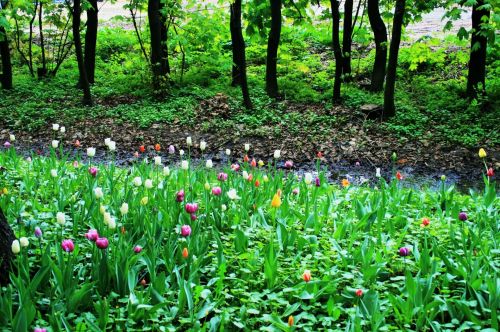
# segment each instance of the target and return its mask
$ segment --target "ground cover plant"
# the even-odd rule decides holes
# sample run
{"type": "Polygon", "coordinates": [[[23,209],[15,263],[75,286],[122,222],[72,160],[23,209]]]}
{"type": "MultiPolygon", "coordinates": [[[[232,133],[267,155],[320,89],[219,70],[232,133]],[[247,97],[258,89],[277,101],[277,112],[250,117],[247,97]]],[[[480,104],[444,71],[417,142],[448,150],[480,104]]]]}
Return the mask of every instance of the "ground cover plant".
{"type": "Polygon", "coordinates": [[[151,149],[140,145],[133,166],[121,168],[114,164],[118,145],[107,138],[105,159],[95,160],[96,148],[79,145],[63,146],[66,129],[54,124],[49,156],[24,156],[16,150],[18,140],[12,135],[0,153],[0,206],[15,236],[7,247],[11,261],[7,284],[0,289],[0,325],[3,330],[99,331],[104,330],[300,331],[467,330],[497,331],[499,327],[498,309],[500,304],[498,198],[496,192],[494,170],[487,165],[488,153],[484,148],[475,153],[476,166],[483,172],[482,189],[462,195],[440,178],[440,190],[416,189],[405,187],[406,175],[398,169],[396,153],[392,157],[392,171],[383,175],[376,168],[377,183],[367,183],[361,179],[345,178],[337,183],[327,183],[321,152],[316,157],[316,171],[297,174],[291,161],[277,149],[269,160],[255,155],[251,144],[244,144],[241,155],[222,149],[228,161],[218,165],[208,159],[196,167],[190,157],[196,152],[203,156],[211,143],[188,138],[181,144],[168,146],[169,142],[151,142],[151,149]]]}

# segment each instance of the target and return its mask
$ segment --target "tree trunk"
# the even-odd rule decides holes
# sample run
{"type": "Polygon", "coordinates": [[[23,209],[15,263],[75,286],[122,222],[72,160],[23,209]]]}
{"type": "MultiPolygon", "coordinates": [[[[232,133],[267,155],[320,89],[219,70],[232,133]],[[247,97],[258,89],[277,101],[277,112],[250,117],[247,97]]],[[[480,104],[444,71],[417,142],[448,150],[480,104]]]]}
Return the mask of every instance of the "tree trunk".
{"type": "Polygon", "coordinates": [[[98,27],[98,7],[97,0],[88,0],[91,7],[86,11],[87,15],[87,25],[85,39],[84,62],[88,80],[90,84],[95,84],[95,69],[96,51],[96,47],[98,27]]]}
{"type": "Polygon", "coordinates": [[[92,99],[90,91],[90,87],[85,68],[82,48],[80,35],[81,9],[81,0],[74,0],[73,13],[73,20],[72,24],[75,52],[77,60],[80,77],[79,81],[84,94],[83,99],[83,104],[88,106],[92,106],[92,99]]]}
{"type": "Polygon", "coordinates": [[[241,79],[239,67],[239,63],[242,61],[237,57],[241,54],[237,49],[238,30],[242,31],[241,30],[241,1],[239,1],[239,12],[240,18],[237,17],[238,13],[238,4],[236,1],[230,5],[230,30],[232,46],[232,59],[233,63],[232,68],[232,81],[231,86],[237,86],[241,84],[241,79]]]}
{"type": "Polygon", "coordinates": [[[0,27],[0,55],[2,62],[2,74],[0,77],[0,81],[3,89],[10,89],[13,87],[12,80],[12,66],[10,53],[9,44],[6,31],[4,27],[0,27]]]}
{"type": "Polygon", "coordinates": [[[161,38],[162,50],[161,73],[162,75],[166,75],[170,74],[170,68],[168,54],[168,30],[166,22],[166,18],[162,12],[162,11],[165,6],[165,2],[164,1],[160,1],[159,9],[160,13],[161,27],[161,32],[160,30],[161,38]]]}
{"type": "Polygon", "coordinates": [[[47,74],[46,58],[45,53],[45,45],[43,31],[43,3],[44,2],[40,1],[40,6],[38,16],[39,22],[40,44],[41,50],[42,64],[42,68],[38,68],[37,73],[38,78],[42,78],[46,76],[47,74]]]}
{"type": "Polygon", "coordinates": [[[469,63],[467,85],[467,95],[471,98],[476,98],[478,93],[485,94],[485,88],[486,64],[487,46],[487,37],[481,33],[482,17],[490,17],[490,11],[484,8],[480,9],[478,8],[484,5],[484,0],[478,0],[474,6],[473,4],[472,17],[472,29],[470,58],[469,63]]]}
{"type": "Polygon", "coordinates": [[[344,79],[349,81],[351,73],[351,58],[352,38],[352,34],[353,26],[352,28],[353,10],[353,0],[346,0],[344,4],[344,11],[343,34],[343,41],[342,45],[343,59],[343,69],[344,79]]]}
{"type": "Polygon", "coordinates": [[[15,239],[15,236],[7,221],[2,209],[0,207],[0,267],[1,271],[0,276],[0,285],[6,285],[9,281],[10,262],[11,262],[13,256],[11,248],[12,243],[15,239]]]}
{"type": "Polygon", "coordinates": [[[379,11],[379,0],[368,0],[368,6],[367,11],[371,27],[373,31],[376,48],[375,60],[372,72],[371,83],[371,91],[382,91],[386,72],[387,52],[387,30],[379,11]]]}
{"type": "Polygon", "coordinates": [[[335,60],[335,76],[333,94],[333,103],[336,104],[340,103],[341,99],[341,82],[343,62],[342,55],[342,49],[341,51],[339,36],[340,22],[339,1],[330,0],[331,5],[332,19],[332,41],[335,60]]]}
{"type": "Polygon", "coordinates": [[[252,109],[252,103],[249,94],[246,70],[246,64],[245,45],[242,30],[241,10],[242,0],[235,0],[230,6],[230,27],[232,40],[233,56],[233,85],[234,83],[234,67],[236,66],[238,75],[237,79],[241,87],[244,104],[247,109],[252,109]]]}
{"type": "Polygon", "coordinates": [[[163,22],[160,10],[161,0],[148,0],[148,17],[150,29],[151,59],[151,63],[153,74],[154,85],[158,86],[160,77],[167,74],[167,69],[164,52],[164,46],[162,45],[162,41],[166,36],[166,32],[162,33],[162,28],[163,22]]]}
{"type": "Polygon", "coordinates": [[[274,98],[279,97],[277,77],[277,57],[280,40],[282,22],[281,9],[281,0],[270,0],[271,16],[271,28],[269,33],[267,53],[266,74],[266,91],[269,97],[274,98]]]}
{"type": "Polygon", "coordinates": [[[387,69],[387,73],[386,84],[384,94],[384,103],[383,118],[391,117],[395,115],[395,105],[394,100],[395,86],[397,67],[398,56],[400,44],[403,20],[405,12],[405,6],[406,0],[397,0],[393,20],[392,36],[390,45],[388,66],[387,69]]]}

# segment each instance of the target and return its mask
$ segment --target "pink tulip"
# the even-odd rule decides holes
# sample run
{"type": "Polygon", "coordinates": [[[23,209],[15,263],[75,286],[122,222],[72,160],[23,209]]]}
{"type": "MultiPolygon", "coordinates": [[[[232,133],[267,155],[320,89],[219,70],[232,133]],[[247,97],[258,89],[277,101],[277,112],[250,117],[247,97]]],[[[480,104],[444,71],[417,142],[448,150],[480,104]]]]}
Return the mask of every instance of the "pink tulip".
{"type": "Polygon", "coordinates": [[[100,238],[99,238],[94,242],[96,242],[96,246],[100,249],[106,249],[108,247],[109,243],[108,239],[104,237],[100,238]]]}
{"type": "Polygon", "coordinates": [[[236,172],[240,170],[240,165],[238,164],[232,164],[231,167],[232,170],[236,172]]]}
{"type": "Polygon", "coordinates": [[[287,160],[284,165],[286,167],[284,168],[291,169],[293,166],[293,161],[289,160],[287,160]]]}
{"type": "Polygon", "coordinates": [[[222,172],[218,174],[217,179],[222,182],[226,181],[228,177],[229,176],[225,173],[222,172]]]}
{"type": "Polygon", "coordinates": [[[89,173],[92,177],[96,177],[98,172],[98,169],[95,167],[90,167],[88,171],[89,171],[89,173]]]}
{"type": "Polygon", "coordinates": [[[186,212],[190,214],[194,214],[198,209],[198,204],[196,203],[186,203],[185,208],[186,212]]]}
{"type": "Polygon", "coordinates": [[[195,213],[192,213],[190,216],[191,220],[194,221],[198,218],[197,217],[195,213]]]}
{"type": "Polygon", "coordinates": [[[139,253],[141,252],[143,248],[141,246],[137,245],[136,245],[133,250],[134,250],[135,253],[139,253]]]}
{"type": "Polygon", "coordinates": [[[191,233],[191,227],[188,225],[183,225],[181,228],[181,235],[185,237],[189,236],[191,233]]]}
{"type": "Polygon", "coordinates": [[[98,233],[96,229],[90,229],[86,234],[85,232],[85,237],[89,240],[95,242],[99,237],[98,233]]]}
{"type": "Polygon", "coordinates": [[[180,190],[180,191],[176,193],[176,200],[177,202],[181,202],[184,201],[185,194],[183,190],[180,190]]]}
{"type": "Polygon", "coordinates": [[[219,187],[215,187],[211,189],[213,190],[212,191],[213,195],[218,196],[220,196],[222,191],[223,190],[219,187]]]}
{"type": "Polygon", "coordinates": [[[34,329],[34,332],[47,332],[47,329],[45,328],[38,328],[38,327],[34,329]]]}
{"type": "Polygon", "coordinates": [[[67,252],[71,252],[73,251],[75,246],[74,245],[73,241],[70,239],[66,239],[62,241],[61,246],[63,250],[67,252]]]}
{"type": "Polygon", "coordinates": [[[11,143],[8,141],[7,140],[4,144],[4,147],[8,149],[9,148],[11,147],[11,143]]]}
{"type": "Polygon", "coordinates": [[[168,149],[169,154],[174,154],[175,152],[175,147],[172,145],[170,145],[168,149]]]}

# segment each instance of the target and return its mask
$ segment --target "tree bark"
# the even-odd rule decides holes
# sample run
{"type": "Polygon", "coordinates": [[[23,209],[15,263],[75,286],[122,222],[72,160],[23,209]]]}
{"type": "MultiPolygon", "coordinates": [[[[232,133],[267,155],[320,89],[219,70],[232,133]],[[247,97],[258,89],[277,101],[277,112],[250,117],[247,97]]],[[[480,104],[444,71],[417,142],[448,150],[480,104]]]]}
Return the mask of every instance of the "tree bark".
{"type": "Polygon", "coordinates": [[[277,77],[277,57],[280,40],[282,22],[281,9],[282,4],[280,0],[270,0],[271,18],[271,28],[269,34],[267,52],[266,75],[266,91],[269,97],[274,98],[279,96],[277,77]]]}
{"type": "Polygon", "coordinates": [[[472,28],[473,30],[471,38],[471,47],[467,83],[467,95],[471,98],[476,98],[478,93],[485,94],[486,59],[487,53],[487,37],[481,33],[482,18],[486,16],[489,20],[490,15],[490,11],[484,8],[478,9],[484,5],[484,0],[480,0],[473,6],[472,15],[472,28]]]}
{"type": "Polygon", "coordinates": [[[368,0],[368,4],[367,11],[371,27],[373,31],[376,48],[375,59],[371,79],[371,91],[382,91],[386,72],[387,52],[387,30],[379,11],[379,0],[368,0]]]}
{"type": "Polygon", "coordinates": [[[352,38],[352,34],[353,26],[352,28],[353,10],[353,0],[346,0],[344,4],[344,11],[343,34],[343,38],[342,49],[343,55],[343,72],[345,80],[349,80],[351,73],[351,60],[352,38]]]}
{"type": "Polygon", "coordinates": [[[170,67],[168,55],[168,30],[166,22],[166,18],[162,12],[163,8],[164,10],[165,5],[164,1],[160,0],[160,4],[159,6],[161,25],[161,30],[160,35],[161,33],[162,54],[161,69],[162,75],[165,75],[170,74],[170,67]]]}
{"type": "Polygon", "coordinates": [[[386,84],[384,94],[384,101],[383,118],[391,117],[395,115],[395,105],[394,100],[395,86],[397,67],[398,56],[400,44],[403,20],[405,12],[405,6],[406,0],[397,0],[396,3],[393,21],[392,35],[389,52],[389,58],[387,70],[386,84]]]}
{"type": "Polygon", "coordinates": [[[246,70],[246,65],[245,44],[242,32],[242,25],[241,12],[242,0],[235,0],[230,6],[230,27],[232,40],[233,56],[233,85],[235,79],[234,75],[236,66],[237,74],[237,80],[241,87],[244,105],[247,109],[251,109],[252,105],[249,93],[246,70]]]}
{"type": "Polygon", "coordinates": [[[153,73],[154,85],[158,86],[160,77],[165,75],[168,73],[165,59],[164,48],[162,41],[166,36],[166,32],[162,33],[162,28],[163,22],[160,11],[161,7],[161,0],[148,0],[148,17],[150,29],[151,58],[151,64],[153,73]]]}
{"type": "Polygon", "coordinates": [[[9,44],[6,31],[4,27],[0,27],[0,55],[2,62],[2,74],[0,77],[0,81],[3,89],[12,89],[13,86],[12,81],[12,67],[10,51],[9,44]]]}
{"type": "Polygon", "coordinates": [[[88,80],[90,84],[95,84],[95,71],[96,49],[97,38],[98,28],[98,7],[97,0],[88,0],[91,7],[86,11],[87,15],[87,26],[86,30],[85,39],[84,62],[88,80]]]}
{"type": "Polygon", "coordinates": [[[340,103],[341,99],[341,81],[343,65],[342,51],[340,45],[339,34],[340,26],[340,22],[339,1],[330,0],[331,5],[332,19],[332,41],[335,60],[335,75],[333,93],[333,103],[336,104],[340,103]]]}
{"type": "Polygon", "coordinates": [[[83,90],[83,104],[88,106],[92,106],[92,99],[91,95],[89,82],[87,76],[85,68],[80,34],[81,10],[81,0],[74,0],[73,13],[72,17],[73,19],[72,25],[74,42],[76,58],[77,58],[78,68],[80,76],[80,80],[79,81],[83,90]]]}
{"type": "Polygon", "coordinates": [[[42,64],[42,68],[38,68],[37,73],[38,78],[42,78],[46,76],[47,74],[46,58],[45,53],[45,44],[43,32],[43,3],[44,2],[40,1],[40,4],[38,16],[39,22],[40,44],[41,50],[42,64]]]}
{"type": "Polygon", "coordinates": [[[1,271],[0,276],[0,285],[6,285],[9,281],[10,263],[13,257],[11,247],[12,243],[15,239],[15,236],[7,221],[2,209],[0,207],[0,267],[1,271]]]}

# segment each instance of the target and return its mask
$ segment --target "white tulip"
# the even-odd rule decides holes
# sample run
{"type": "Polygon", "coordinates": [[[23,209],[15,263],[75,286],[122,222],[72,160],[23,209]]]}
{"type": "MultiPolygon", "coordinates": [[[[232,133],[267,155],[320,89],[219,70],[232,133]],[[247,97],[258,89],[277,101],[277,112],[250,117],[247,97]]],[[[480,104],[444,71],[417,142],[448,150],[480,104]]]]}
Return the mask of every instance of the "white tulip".
{"type": "Polygon", "coordinates": [[[312,183],[313,178],[312,174],[308,172],[309,173],[305,173],[304,178],[304,182],[308,185],[312,183]]]}
{"type": "Polygon", "coordinates": [[[55,149],[58,148],[59,144],[59,141],[57,140],[53,140],[51,144],[53,145],[51,146],[55,149]]]}
{"type": "Polygon", "coordinates": [[[192,146],[192,139],[189,135],[186,139],[186,143],[188,146],[192,146]]]}
{"type": "Polygon", "coordinates": [[[111,138],[106,138],[104,141],[106,146],[109,146],[110,141],[111,143],[111,138]]]}
{"type": "Polygon", "coordinates": [[[10,142],[14,142],[16,139],[15,135],[11,134],[10,133],[9,140],[10,138],[10,142]]]}
{"type": "Polygon", "coordinates": [[[88,148],[87,149],[87,156],[92,157],[94,157],[96,153],[96,149],[92,147],[88,148]]]}
{"type": "Polygon", "coordinates": [[[281,151],[279,150],[275,150],[274,153],[274,158],[276,159],[280,158],[281,155],[281,151]]]}
{"type": "Polygon", "coordinates": [[[60,132],[64,134],[66,132],[66,128],[63,126],[60,127],[60,132]]]}
{"type": "Polygon", "coordinates": [[[381,169],[380,168],[376,168],[376,177],[381,177],[381,169]]]}
{"type": "Polygon", "coordinates": [[[103,221],[105,225],[109,225],[109,224],[112,219],[111,214],[109,212],[105,212],[103,216],[103,221]]]}
{"type": "Polygon", "coordinates": [[[116,227],[116,222],[114,218],[111,218],[108,223],[108,228],[111,229],[115,229],[116,227]]]}
{"type": "Polygon", "coordinates": [[[230,149],[226,149],[225,152],[226,155],[229,156],[231,155],[231,150],[230,149]]]}
{"type": "Polygon", "coordinates": [[[122,215],[126,215],[127,214],[129,210],[129,206],[128,204],[124,202],[124,204],[123,202],[120,208],[120,212],[122,215]]]}
{"type": "Polygon", "coordinates": [[[249,143],[245,143],[247,144],[244,144],[244,148],[246,152],[248,152],[250,148],[250,144],[249,143]]]}
{"type": "Polygon", "coordinates": [[[207,168],[211,168],[213,167],[213,163],[211,159],[208,159],[206,162],[206,166],[207,168]]]}
{"type": "Polygon", "coordinates": [[[100,208],[100,213],[104,215],[106,212],[106,207],[105,205],[101,205],[100,208]]]}
{"type": "Polygon", "coordinates": [[[109,151],[115,151],[116,149],[116,143],[115,141],[111,141],[108,143],[108,147],[109,151]]]}
{"type": "Polygon", "coordinates": [[[54,131],[58,131],[59,129],[59,124],[55,123],[56,124],[52,124],[52,130],[54,131]]]}
{"type": "Polygon", "coordinates": [[[163,175],[165,176],[169,176],[170,174],[170,170],[168,166],[167,166],[163,168],[163,175]]]}
{"type": "Polygon", "coordinates": [[[187,170],[189,167],[189,162],[186,160],[182,160],[181,164],[181,168],[184,170],[187,170]]]}
{"type": "Polygon", "coordinates": [[[229,199],[233,200],[241,198],[237,195],[237,193],[236,189],[231,189],[227,192],[227,197],[228,195],[229,199]]]}
{"type": "Polygon", "coordinates": [[[21,237],[19,240],[21,247],[25,247],[29,246],[29,241],[27,237],[21,237]]]}
{"type": "Polygon", "coordinates": [[[101,199],[103,197],[103,193],[102,188],[98,187],[97,186],[94,190],[95,197],[98,199],[101,199]]]}
{"type": "Polygon", "coordinates": [[[154,159],[155,166],[156,165],[158,166],[161,165],[162,160],[161,156],[155,156],[154,159]]]}
{"type": "Polygon", "coordinates": [[[207,145],[205,141],[201,141],[200,144],[200,150],[203,151],[206,149],[207,145]]]}
{"type": "Polygon", "coordinates": [[[180,149],[179,151],[179,155],[182,157],[184,154],[184,150],[180,149]]]}
{"type": "Polygon", "coordinates": [[[140,177],[135,177],[133,180],[133,184],[137,187],[141,186],[142,185],[142,181],[140,177]]]}
{"type": "Polygon", "coordinates": [[[57,177],[58,173],[57,175],[57,171],[56,169],[52,169],[50,172],[50,173],[53,178],[57,177]]]}
{"type": "Polygon", "coordinates": [[[153,187],[153,183],[151,179],[146,179],[144,183],[145,188],[147,189],[151,189],[153,187]]]}
{"type": "Polygon", "coordinates": [[[56,217],[57,223],[61,225],[64,225],[66,221],[66,217],[64,213],[62,212],[57,212],[56,217]]]}
{"type": "Polygon", "coordinates": [[[221,205],[221,210],[224,211],[228,210],[227,209],[227,206],[224,204],[221,205]]]}
{"type": "Polygon", "coordinates": [[[20,244],[18,240],[14,240],[12,243],[11,248],[13,254],[18,254],[20,251],[20,244]]]}
{"type": "Polygon", "coordinates": [[[248,172],[247,171],[243,171],[242,173],[242,177],[246,180],[248,180],[249,176],[248,172]]]}

